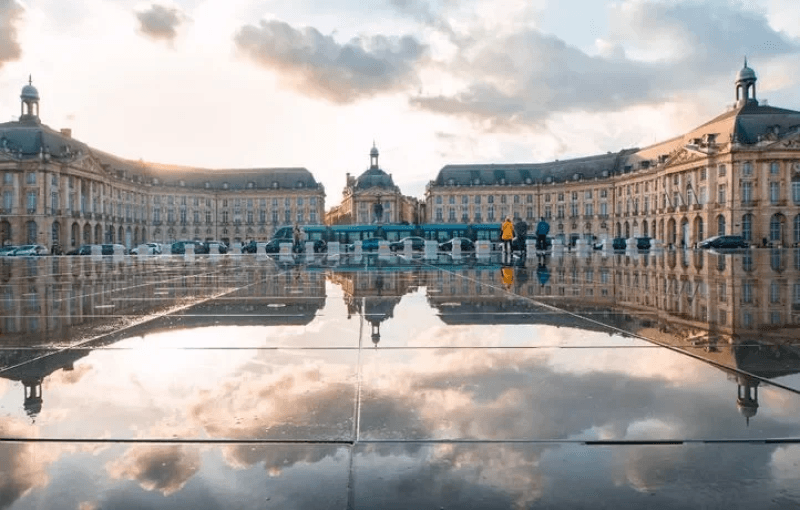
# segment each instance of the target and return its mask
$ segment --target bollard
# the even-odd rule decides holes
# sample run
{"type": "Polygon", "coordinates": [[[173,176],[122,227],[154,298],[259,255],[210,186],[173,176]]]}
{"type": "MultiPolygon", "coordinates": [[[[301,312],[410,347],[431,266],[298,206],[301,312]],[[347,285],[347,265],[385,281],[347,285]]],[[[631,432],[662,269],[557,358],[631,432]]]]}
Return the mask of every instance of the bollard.
{"type": "Polygon", "coordinates": [[[425,240],[424,251],[424,258],[429,259],[433,259],[437,258],[438,245],[436,241],[432,240],[425,240]]]}
{"type": "Polygon", "coordinates": [[[314,246],[315,243],[312,241],[309,241],[305,242],[305,253],[313,255],[315,253],[314,246]]]}
{"type": "Polygon", "coordinates": [[[188,256],[189,255],[194,255],[195,251],[195,247],[194,244],[189,243],[185,243],[184,246],[184,254],[188,256]]]}
{"type": "Polygon", "coordinates": [[[338,256],[340,253],[340,243],[337,241],[332,241],[328,243],[327,248],[327,253],[329,257],[332,256],[338,256]]]}
{"type": "Polygon", "coordinates": [[[389,256],[390,254],[389,244],[388,241],[382,240],[378,242],[378,255],[381,256],[389,256]]]}
{"type": "Polygon", "coordinates": [[[91,255],[94,256],[102,256],[102,246],[100,245],[92,245],[91,248],[91,255]]]}
{"type": "Polygon", "coordinates": [[[407,257],[412,257],[413,255],[413,246],[412,241],[408,239],[404,241],[403,254],[407,257]]]}
{"type": "Polygon", "coordinates": [[[488,256],[491,251],[491,245],[490,241],[486,240],[480,240],[476,242],[476,255],[481,256],[488,256]]]}
{"type": "Polygon", "coordinates": [[[215,243],[209,245],[209,254],[212,255],[219,255],[219,246],[215,243]]]}
{"type": "Polygon", "coordinates": [[[288,256],[292,255],[292,249],[293,245],[289,242],[284,242],[286,243],[280,243],[279,246],[279,255],[284,256],[288,256]]]}
{"type": "MultiPolygon", "coordinates": [[[[357,256],[361,256],[363,252],[362,247],[362,240],[358,240],[353,243],[354,249],[354,254],[357,256]]],[[[330,254],[330,249],[329,252],[330,254]]]]}
{"type": "Polygon", "coordinates": [[[454,241],[452,244],[452,251],[451,253],[453,257],[460,257],[462,252],[461,247],[461,242],[459,239],[458,241],[454,241]]]}
{"type": "Polygon", "coordinates": [[[138,255],[149,255],[151,254],[150,247],[146,244],[141,244],[136,247],[138,255]]]}

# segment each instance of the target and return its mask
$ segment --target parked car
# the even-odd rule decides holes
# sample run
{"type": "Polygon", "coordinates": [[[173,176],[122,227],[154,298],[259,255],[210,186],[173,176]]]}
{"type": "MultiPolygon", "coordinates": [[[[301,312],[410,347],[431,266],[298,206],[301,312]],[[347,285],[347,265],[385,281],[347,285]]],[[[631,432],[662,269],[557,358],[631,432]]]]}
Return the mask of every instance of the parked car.
{"type": "MultiPolygon", "coordinates": [[[[144,243],[147,247],[147,252],[143,254],[150,255],[156,255],[162,253],[162,248],[160,244],[152,242],[150,243],[144,243]]],[[[139,246],[138,246],[131,249],[130,252],[131,255],[139,255],[139,246]]]]}
{"type": "Polygon", "coordinates": [[[19,246],[11,245],[7,246],[0,247],[0,256],[11,256],[14,251],[19,248],[19,246]]]}
{"type": "Polygon", "coordinates": [[[612,242],[612,249],[615,250],[625,250],[627,246],[627,239],[625,238],[617,237],[619,238],[614,238],[612,242]]]}
{"type": "Polygon", "coordinates": [[[362,251],[378,251],[379,241],[383,241],[383,239],[377,238],[371,238],[362,240],[362,251]]]}
{"type": "MultiPolygon", "coordinates": [[[[216,253],[222,254],[226,254],[228,251],[228,246],[224,242],[218,241],[209,241],[205,243],[204,242],[207,252],[210,253],[213,251],[213,248],[216,248],[216,253]]],[[[244,246],[243,249],[244,251],[244,246]]]]}
{"type": "Polygon", "coordinates": [[[49,249],[45,246],[37,244],[32,245],[24,245],[20,246],[9,254],[11,256],[38,256],[47,255],[50,253],[49,249]]]}
{"type": "Polygon", "coordinates": [[[648,250],[650,249],[652,245],[652,241],[650,237],[639,237],[637,238],[636,239],[636,245],[638,250],[648,250]]]}
{"type": "Polygon", "coordinates": [[[208,250],[206,246],[203,242],[197,241],[177,241],[171,245],[171,254],[185,254],[186,249],[185,248],[186,245],[194,245],[194,254],[207,254],[208,250]]]}
{"type": "Polygon", "coordinates": [[[454,238],[439,244],[438,247],[440,251],[452,251],[454,244],[459,243],[461,251],[474,251],[475,245],[473,241],[467,238],[461,237],[456,237],[454,238]]]}
{"type": "Polygon", "coordinates": [[[390,251],[401,251],[405,249],[406,240],[407,241],[411,242],[411,247],[413,251],[420,251],[424,250],[425,243],[425,239],[421,237],[415,236],[409,236],[389,244],[390,251]]]}
{"type": "Polygon", "coordinates": [[[734,235],[721,235],[711,237],[699,242],[698,247],[704,249],[712,248],[721,249],[728,249],[747,248],[750,246],[742,236],[734,235]]]}

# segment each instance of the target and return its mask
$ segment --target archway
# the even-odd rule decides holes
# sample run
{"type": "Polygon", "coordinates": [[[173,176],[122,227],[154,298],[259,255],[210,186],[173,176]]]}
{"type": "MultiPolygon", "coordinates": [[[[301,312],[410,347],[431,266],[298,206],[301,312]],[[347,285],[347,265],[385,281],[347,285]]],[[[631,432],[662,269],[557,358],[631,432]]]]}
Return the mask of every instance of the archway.
{"type": "Polygon", "coordinates": [[[670,245],[675,246],[676,242],[676,222],[674,218],[670,218],[667,223],[667,241],[670,245]]]}
{"type": "Polygon", "coordinates": [[[35,221],[31,220],[26,223],[26,235],[27,239],[26,244],[36,244],[37,242],[38,227],[35,221]]]}
{"type": "Polygon", "coordinates": [[[125,246],[129,248],[129,244],[125,234],[125,230],[121,225],[118,229],[116,238],[118,243],[127,245],[125,246]]]}
{"type": "Polygon", "coordinates": [[[82,243],[85,244],[91,244],[91,227],[88,223],[86,224],[85,224],[83,228],[82,243]]]}
{"type": "Polygon", "coordinates": [[[61,244],[61,226],[59,221],[54,221],[51,227],[51,245],[61,244]]]}
{"type": "Polygon", "coordinates": [[[694,239],[693,244],[697,243],[701,241],[705,238],[704,225],[703,219],[699,216],[694,219],[693,230],[693,237],[694,239]]]}
{"type": "Polygon", "coordinates": [[[785,237],[785,229],[786,217],[780,213],[775,213],[770,220],[770,241],[773,246],[780,246],[783,244],[785,237]]]}
{"type": "Polygon", "coordinates": [[[80,228],[77,222],[74,222],[71,227],[70,232],[70,247],[75,247],[78,242],[80,238],[80,228]]]}
{"type": "Polygon", "coordinates": [[[12,231],[10,222],[4,220],[0,222],[0,246],[12,243],[11,240],[12,231]]]}
{"type": "Polygon", "coordinates": [[[752,229],[753,223],[753,214],[748,213],[743,215],[742,220],[742,227],[741,234],[747,242],[753,242],[753,233],[752,229]]]}
{"type": "Polygon", "coordinates": [[[94,244],[100,244],[103,242],[102,233],[102,228],[100,224],[95,225],[94,234],[94,244]]]}
{"type": "Polygon", "coordinates": [[[629,222],[626,221],[624,224],[624,236],[626,239],[631,237],[631,233],[630,226],[629,222]]]}
{"type": "Polygon", "coordinates": [[[685,216],[681,221],[681,226],[680,243],[681,247],[685,247],[689,246],[690,239],[689,232],[689,221],[685,216]]]}
{"type": "Polygon", "coordinates": [[[615,237],[619,238],[620,236],[621,238],[621,223],[619,222],[617,222],[615,228],[615,237]]]}

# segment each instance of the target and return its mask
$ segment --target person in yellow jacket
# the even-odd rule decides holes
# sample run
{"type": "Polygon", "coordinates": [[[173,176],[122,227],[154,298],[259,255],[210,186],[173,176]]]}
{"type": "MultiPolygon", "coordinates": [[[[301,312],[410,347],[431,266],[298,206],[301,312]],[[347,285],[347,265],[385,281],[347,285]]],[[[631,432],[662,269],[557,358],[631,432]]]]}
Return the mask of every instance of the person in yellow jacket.
{"type": "Polygon", "coordinates": [[[510,255],[512,251],[512,242],[514,235],[514,228],[512,223],[510,217],[507,217],[501,227],[501,231],[502,233],[501,238],[503,242],[503,253],[510,255]]]}

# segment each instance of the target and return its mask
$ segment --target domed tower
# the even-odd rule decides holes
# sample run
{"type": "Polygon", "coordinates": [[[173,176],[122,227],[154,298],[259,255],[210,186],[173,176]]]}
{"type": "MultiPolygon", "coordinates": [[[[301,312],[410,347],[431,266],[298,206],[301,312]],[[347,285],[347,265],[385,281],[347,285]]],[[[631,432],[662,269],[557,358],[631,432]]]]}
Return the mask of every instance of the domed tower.
{"type": "Polygon", "coordinates": [[[737,398],[737,407],[739,411],[746,419],[747,424],[749,427],[749,419],[757,414],[758,406],[758,389],[759,381],[740,374],[737,378],[738,391],[737,398]]]}
{"type": "Polygon", "coordinates": [[[737,107],[742,106],[748,103],[757,103],[756,94],[756,81],[757,79],[754,70],[748,67],[746,57],[744,60],[744,67],[738,72],[735,84],[736,86],[736,101],[737,107]]]}
{"type": "Polygon", "coordinates": [[[376,146],[374,140],[373,142],[373,146],[370,151],[370,169],[377,169],[379,168],[378,164],[378,160],[379,152],[376,146]]]}
{"type": "Polygon", "coordinates": [[[40,97],[37,89],[32,84],[32,79],[29,75],[29,83],[23,87],[20,95],[21,103],[21,110],[20,121],[28,121],[39,122],[39,103],[40,97]]]}

